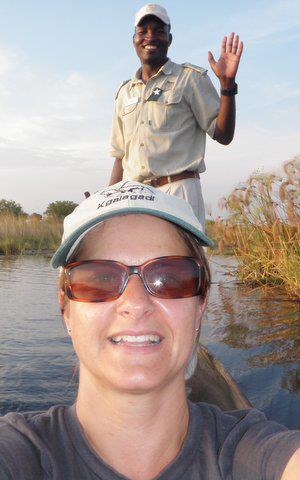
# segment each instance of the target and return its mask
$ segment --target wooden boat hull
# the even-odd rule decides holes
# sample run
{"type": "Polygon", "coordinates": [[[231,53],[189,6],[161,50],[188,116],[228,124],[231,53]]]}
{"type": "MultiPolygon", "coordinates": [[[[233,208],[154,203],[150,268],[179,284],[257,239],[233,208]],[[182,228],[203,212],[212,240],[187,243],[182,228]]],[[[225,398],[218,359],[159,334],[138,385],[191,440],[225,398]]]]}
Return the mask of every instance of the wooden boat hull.
{"type": "Polygon", "coordinates": [[[194,402],[204,402],[214,404],[218,406],[223,410],[229,410],[250,408],[252,405],[246,397],[241,391],[235,381],[218,360],[214,358],[212,354],[208,351],[206,347],[199,345],[198,350],[198,361],[195,373],[191,379],[187,381],[188,398],[194,402]]]}

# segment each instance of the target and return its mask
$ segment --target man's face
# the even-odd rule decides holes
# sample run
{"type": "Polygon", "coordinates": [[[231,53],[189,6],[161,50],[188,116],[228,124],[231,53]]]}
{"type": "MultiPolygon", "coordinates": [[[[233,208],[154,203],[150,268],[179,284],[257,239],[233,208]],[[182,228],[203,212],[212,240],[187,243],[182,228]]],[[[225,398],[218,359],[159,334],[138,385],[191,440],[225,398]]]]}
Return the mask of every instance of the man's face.
{"type": "Polygon", "coordinates": [[[154,16],[146,16],[135,29],[135,33],[133,37],[133,42],[138,56],[142,63],[157,65],[163,64],[167,57],[167,52],[172,40],[172,36],[170,33],[170,26],[165,24],[156,17],[154,16]]]}

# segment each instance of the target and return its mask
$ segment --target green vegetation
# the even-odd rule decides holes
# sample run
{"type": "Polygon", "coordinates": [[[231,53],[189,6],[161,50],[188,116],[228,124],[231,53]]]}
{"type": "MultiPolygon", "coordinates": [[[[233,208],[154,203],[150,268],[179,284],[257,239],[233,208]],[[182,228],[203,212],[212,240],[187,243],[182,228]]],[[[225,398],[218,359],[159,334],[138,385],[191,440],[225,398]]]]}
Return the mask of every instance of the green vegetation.
{"type": "Polygon", "coordinates": [[[21,215],[26,215],[21,206],[21,205],[12,200],[8,200],[2,199],[0,201],[0,215],[4,214],[21,215]]]}
{"type": "Polygon", "coordinates": [[[49,204],[44,214],[48,217],[59,219],[62,219],[71,213],[76,208],[77,204],[71,201],[57,201],[49,204]]]}
{"type": "Polygon", "coordinates": [[[41,253],[47,251],[54,251],[60,243],[62,234],[62,222],[54,219],[48,220],[31,217],[18,216],[11,214],[0,214],[0,254],[8,255],[30,253],[41,253]]]}
{"type": "Polygon", "coordinates": [[[11,200],[2,199],[0,202],[0,254],[9,255],[15,254],[52,252],[56,250],[61,240],[63,229],[62,221],[65,216],[72,212],[77,205],[73,202],[69,201],[59,201],[48,204],[44,217],[39,214],[35,213],[29,215],[24,212],[21,205],[11,200]]]}
{"type": "Polygon", "coordinates": [[[212,236],[218,241],[218,253],[222,253],[228,249],[232,249],[239,262],[238,275],[242,282],[255,286],[260,285],[274,286],[281,285],[291,297],[300,297],[300,206],[299,202],[300,194],[300,155],[283,164],[284,176],[280,176],[272,174],[253,174],[244,185],[236,189],[226,198],[222,198],[222,205],[228,212],[228,219],[218,219],[210,228],[216,232],[212,236]]]}

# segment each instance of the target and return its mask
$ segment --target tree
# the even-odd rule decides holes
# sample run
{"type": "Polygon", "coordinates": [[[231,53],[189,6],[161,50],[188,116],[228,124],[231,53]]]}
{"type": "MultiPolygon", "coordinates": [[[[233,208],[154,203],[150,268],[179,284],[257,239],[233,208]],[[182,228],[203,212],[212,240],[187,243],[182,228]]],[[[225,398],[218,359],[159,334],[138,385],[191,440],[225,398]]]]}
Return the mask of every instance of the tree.
{"type": "Polygon", "coordinates": [[[33,213],[29,216],[29,218],[30,220],[35,221],[41,221],[42,219],[42,215],[35,212],[33,213]]]}
{"type": "Polygon", "coordinates": [[[45,212],[44,213],[45,216],[50,217],[61,219],[73,212],[73,211],[77,205],[77,204],[72,201],[56,201],[49,204],[45,212]]]}
{"type": "Polygon", "coordinates": [[[22,208],[22,206],[18,203],[12,200],[8,200],[2,199],[0,201],[0,214],[12,214],[16,216],[25,215],[26,215],[22,208]]]}

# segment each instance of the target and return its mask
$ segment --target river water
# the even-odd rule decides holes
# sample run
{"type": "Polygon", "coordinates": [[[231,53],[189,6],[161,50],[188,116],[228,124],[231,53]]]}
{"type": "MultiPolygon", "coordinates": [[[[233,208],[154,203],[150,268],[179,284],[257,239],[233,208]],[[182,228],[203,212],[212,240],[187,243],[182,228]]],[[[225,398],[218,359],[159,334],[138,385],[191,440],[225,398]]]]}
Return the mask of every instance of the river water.
{"type": "MultiPolygon", "coordinates": [[[[268,417],[292,428],[300,428],[300,400],[299,351],[299,303],[289,301],[277,291],[272,290],[267,293],[243,287],[238,284],[234,275],[235,259],[216,256],[211,259],[213,283],[203,324],[201,342],[221,361],[254,406],[264,411],[268,417]]],[[[1,341],[0,358],[0,414],[15,410],[43,410],[56,403],[73,403],[76,393],[76,381],[74,377],[76,362],[70,339],[66,335],[57,304],[57,272],[50,268],[48,258],[42,257],[26,256],[13,258],[0,257],[0,337],[1,341]]]]}

